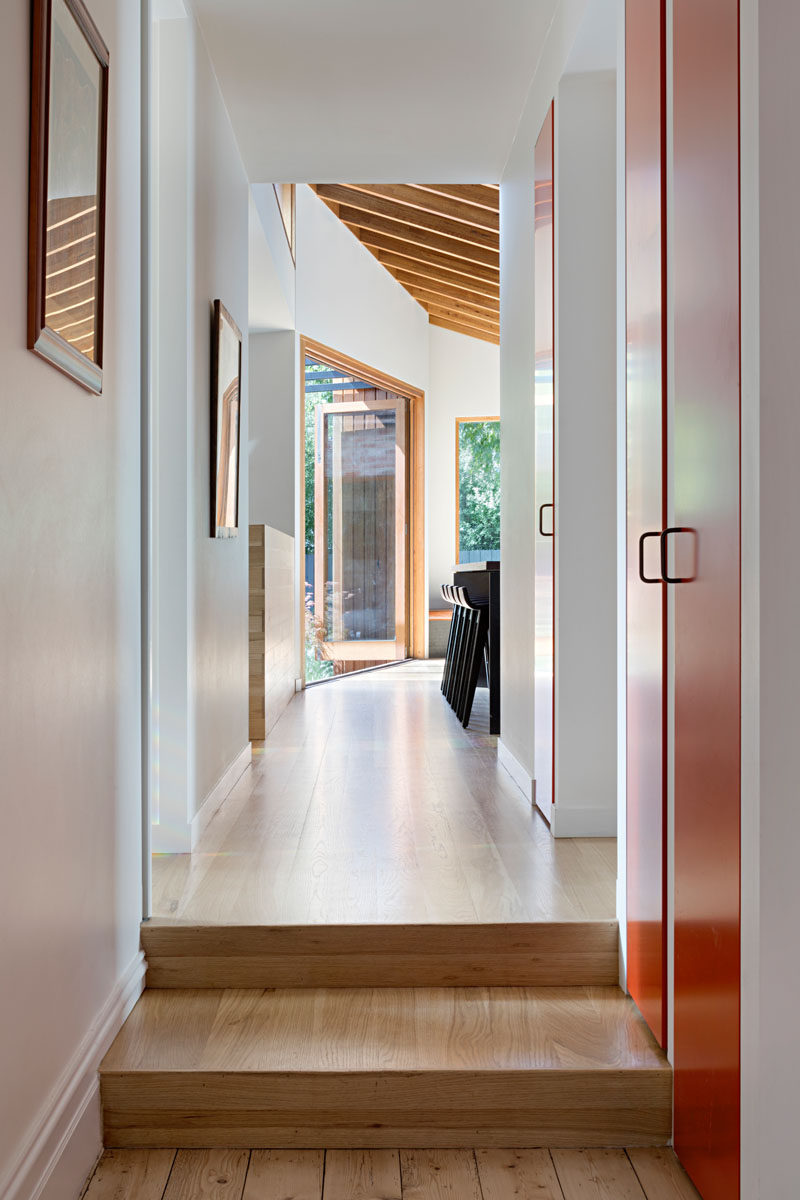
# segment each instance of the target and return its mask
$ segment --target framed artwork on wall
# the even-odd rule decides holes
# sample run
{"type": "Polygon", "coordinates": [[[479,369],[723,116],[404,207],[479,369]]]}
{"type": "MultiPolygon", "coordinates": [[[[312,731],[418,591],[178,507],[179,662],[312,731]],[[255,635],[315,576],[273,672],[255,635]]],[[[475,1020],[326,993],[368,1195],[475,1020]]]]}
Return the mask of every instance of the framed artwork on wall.
{"type": "Polygon", "coordinates": [[[29,220],[28,347],[93,393],[102,392],[103,364],[103,313],[109,52],[82,0],[33,0],[29,220]]]}
{"type": "Polygon", "coordinates": [[[241,332],[223,304],[218,298],[213,304],[211,353],[211,536],[217,538],[230,538],[238,535],[238,514],[240,426],[241,360],[242,338],[241,332]]]}

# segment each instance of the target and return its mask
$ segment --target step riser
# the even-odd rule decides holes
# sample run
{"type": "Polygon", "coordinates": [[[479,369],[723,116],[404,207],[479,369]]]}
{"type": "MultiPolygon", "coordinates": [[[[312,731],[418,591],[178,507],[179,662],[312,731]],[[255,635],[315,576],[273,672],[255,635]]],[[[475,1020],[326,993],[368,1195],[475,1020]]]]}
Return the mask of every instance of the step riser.
{"type": "Polygon", "coordinates": [[[529,925],[330,927],[220,927],[142,926],[142,942],[148,961],[147,986],[153,988],[209,988],[541,986],[616,986],[619,975],[617,922],[574,923],[529,925]]]}
{"type": "Polygon", "coordinates": [[[137,1075],[105,1075],[101,1083],[107,1147],[239,1146],[256,1147],[470,1147],[476,1144],[499,1147],[664,1145],[671,1131],[671,1077],[669,1071],[611,1071],[595,1071],[352,1073],[255,1074],[150,1072],[137,1075]]]}

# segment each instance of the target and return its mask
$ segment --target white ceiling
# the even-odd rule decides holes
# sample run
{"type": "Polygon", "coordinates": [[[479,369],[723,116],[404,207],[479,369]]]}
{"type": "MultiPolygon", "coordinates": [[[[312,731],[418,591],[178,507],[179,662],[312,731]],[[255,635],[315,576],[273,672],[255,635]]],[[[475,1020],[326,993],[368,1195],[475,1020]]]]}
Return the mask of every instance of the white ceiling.
{"type": "Polygon", "coordinates": [[[233,122],[251,182],[498,182],[515,133],[543,41],[558,0],[192,0],[233,122]]]}

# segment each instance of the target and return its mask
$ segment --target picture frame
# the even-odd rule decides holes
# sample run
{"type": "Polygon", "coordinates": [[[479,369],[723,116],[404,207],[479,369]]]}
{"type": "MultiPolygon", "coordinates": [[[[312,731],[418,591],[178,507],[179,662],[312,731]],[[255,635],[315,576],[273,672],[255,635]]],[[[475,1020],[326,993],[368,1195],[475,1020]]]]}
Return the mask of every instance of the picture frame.
{"type": "Polygon", "coordinates": [[[213,301],[211,348],[211,435],[210,439],[211,459],[211,536],[215,538],[229,538],[238,536],[241,383],[242,333],[220,299],[213,301]]]}
{"type": "Polygon", "coordinates": [[[101,394],[103,377],[103,313],[105,246],[109,51],[82,0],[32,0],[32,41],[29,218],[28,348],[93,393],[101,394]]]}

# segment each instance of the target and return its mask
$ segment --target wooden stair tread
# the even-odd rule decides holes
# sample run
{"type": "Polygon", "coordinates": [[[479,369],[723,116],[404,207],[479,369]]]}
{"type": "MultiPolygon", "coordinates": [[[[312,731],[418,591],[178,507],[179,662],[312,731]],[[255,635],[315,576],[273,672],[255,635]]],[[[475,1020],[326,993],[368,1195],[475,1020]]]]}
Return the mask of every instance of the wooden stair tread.
{"type": "Polygon", "coordinates": [[[142,925],[142,944],[148,960],[148,986],[153,988],[374,987],[411,986],[540,986],[615,985],[618,979],[618,928],[616,920],[493,924],[298,925],[278,926],[195,925],[155,919],[142,925]]]}
{"type": "Polygon", "coordinates": [[[101,1065],[101,1074],[147,1072],[239,1072],[244,1073],[478,1071],[669,1071],[669,1065],[632,1004],[618,988],[445,988],[309,989],[267,990],[148,990],[140,999],[101,1065]]]}
{"type": "Polygon", "coordinates": [[[532,988],[306,988],[282,989],[155,989],[144,992],[100,1067],[105,1143],[111,1147],[302,1147],[641,1146],[665,1145],[671,1132],[672,1072],[638,1012],[618,987],[532,988]]]}

